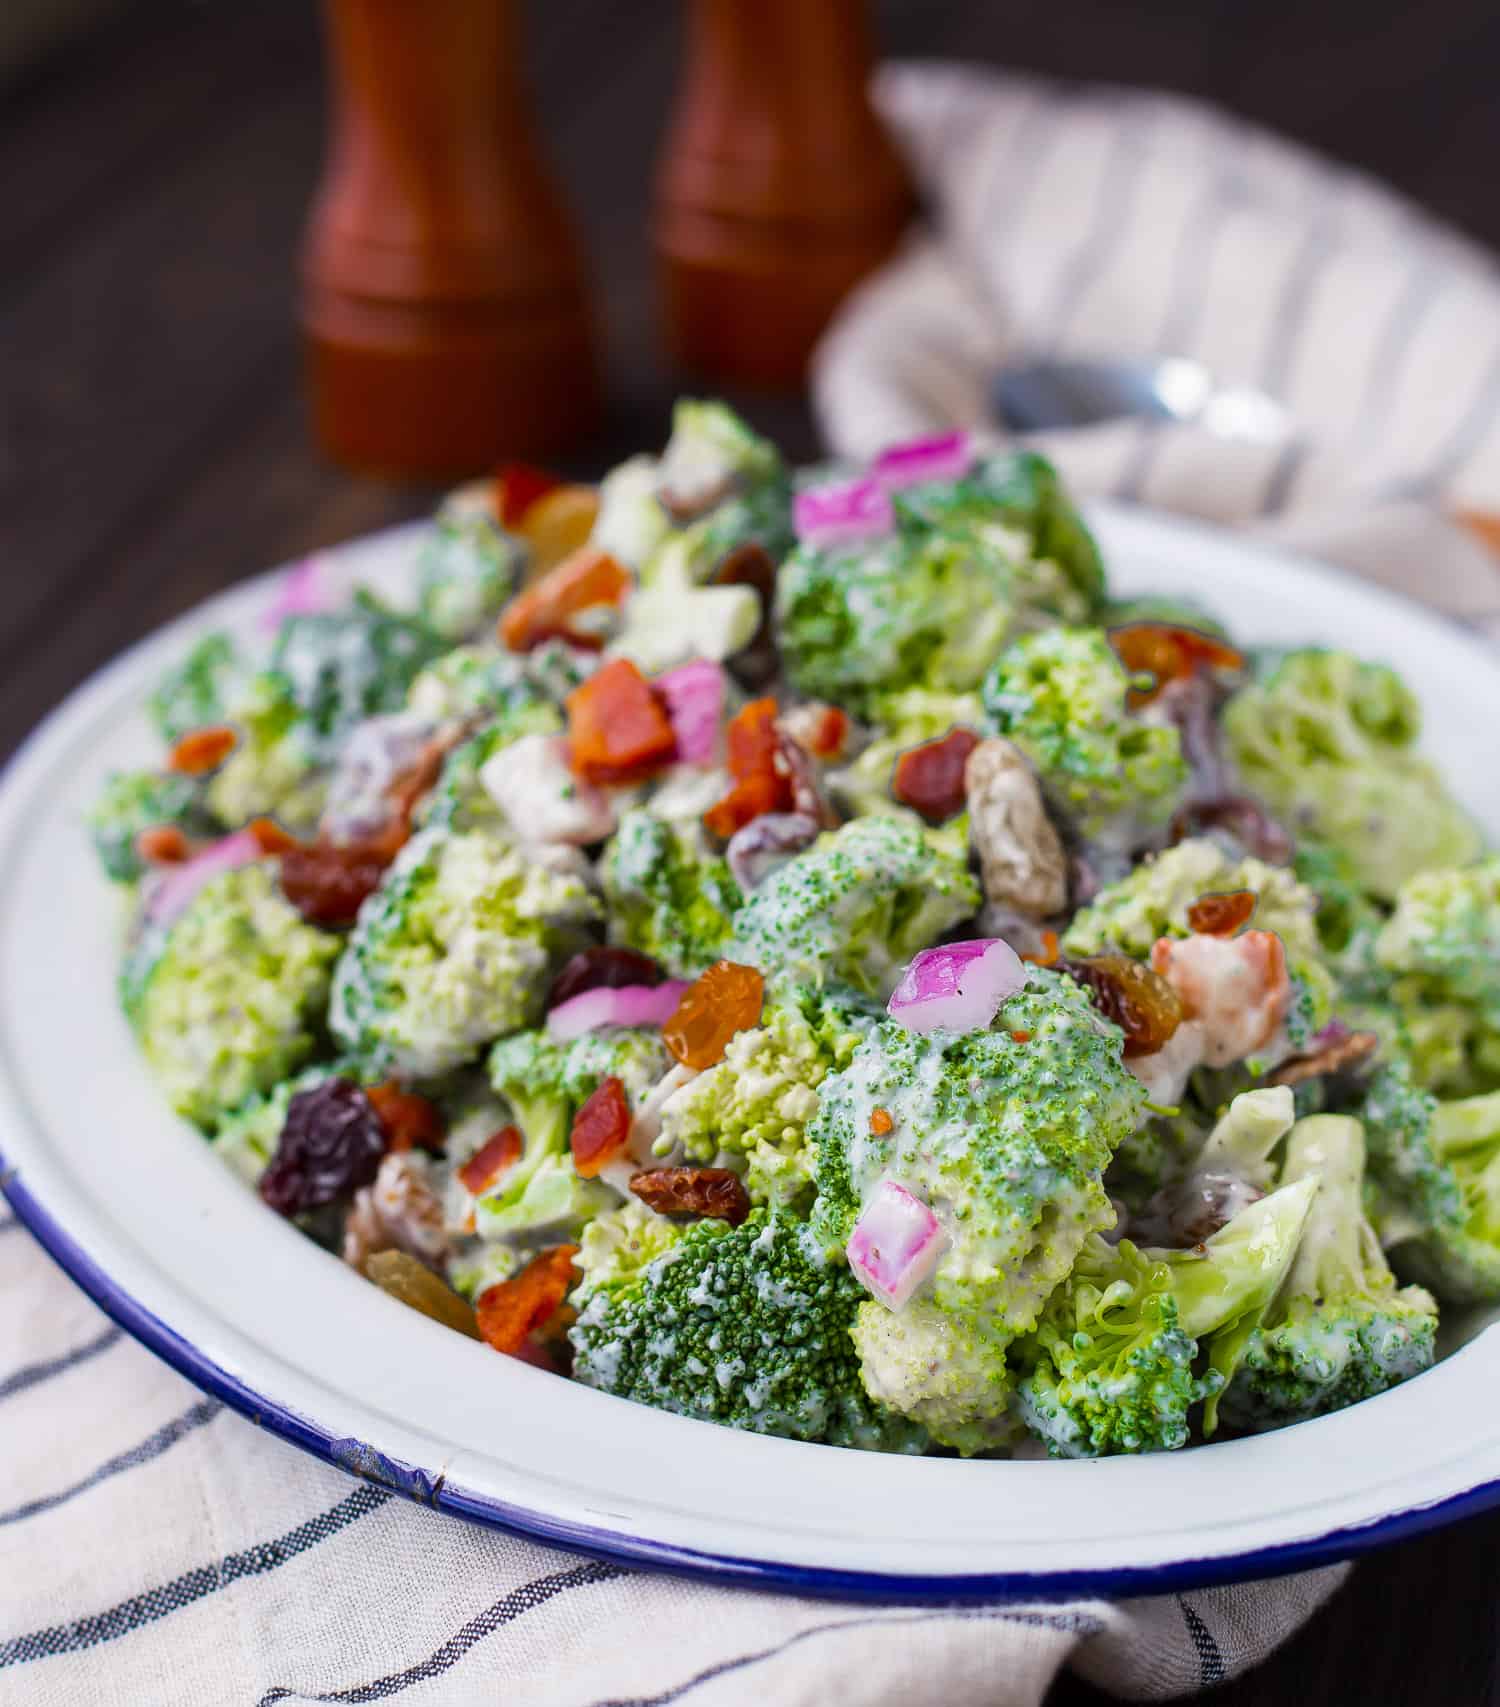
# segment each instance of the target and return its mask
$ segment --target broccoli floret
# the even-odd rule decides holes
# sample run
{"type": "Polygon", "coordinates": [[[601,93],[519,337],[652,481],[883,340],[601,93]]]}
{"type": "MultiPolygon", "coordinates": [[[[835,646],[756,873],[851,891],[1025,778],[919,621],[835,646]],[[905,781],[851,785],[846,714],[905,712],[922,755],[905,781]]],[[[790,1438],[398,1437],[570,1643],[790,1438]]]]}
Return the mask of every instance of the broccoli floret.
{"type": "Polygon", "coordinates": [[[268,867],[256,863],[225,873],[208,883],[169,929],[126,999],[147,1059],[175,1110],[205,1128],[258,1091],[269,1090],[308,1060],[317,1049],[338,939],[307,925],[278,892],[268,867]]]}
{"type": "Polygon", "coordinates": [[[657,490],[685,509],[714,506],[735,493],[746,492],[786,480],[782,458],[775,445],[752,430],[731,408],[721,402],[681,399],[674,405],[671,436],[663,453],[657,475],[657,490]]]}
{"type": "Polygon", "coordinates": [[[506,819],[480,780],[480,772],[491,757],[527,734],[555,734],[563,728],[563,717],[552,701],[536,693],[533,697],[517,695],[489,724],[453,748],[445,757],[437,783],[423,799],[417,811],[417,822],[423,826],[437,826],[464,831],[481,828],[504,830],[506,819]]]}
{"type": "Polygon", "coordinates": [[[575,1308],[580,1310],[596,1290],[634,1284],[649,1264],[672,1249],[682,1237],[687,1225],[657,1213],[632,1197],[596,1216],[581,1232],[575,1265],[581,1276],[568,1301],[575,1308]]]}
{"type": "Polygon", "coordinates": [[[623,813],[616,833],[604,851],[599,868],[607,902],[610,934],[615,941],[651,955],[676,976],[694,976],[725,954],[742,894],[723,858],[710,852],[700,828],[695,823],[673,823],[643,808],[623,813]]]}
{"type": "Polygon", "coordinates": [[[1477,830],[1448,792],[1433,766],[1413,751],[1421,724],[1417,700],[1392,669],[1337,650],[1307,649],[1284,653],[1265,674],[1238,692],[1224,711],[1223,727],[1244,782],[1293,828],[1337,849],[1348,858],[1363,889],[1388,900],[1414,873],[1467,862],[1481,851],[1477,830]]]}
{"type": "Polygon", "coordinates": [[[655,1148],[662,1155],[679,1153],[692,1163],[709,1163],[723,1153],[746,1157],[746,1184],[754,1202],[798,1203],[810,1193],[813,1161],[806,1140],[806,1125],[818,1108],[818,1087],[827,1074],[847,1066],[856,1046],[879,1017],[878,1007],[849,991],[800,991],[767,1003],[758,1026],[738,1033],[728,1044],[722,1061],[702,1072],[668,1098],[662,1109],[662,1129],[655,1148]]]}
{"type": "Polygon", "coordinates": [[[597,668],[597,656],[554,640],[521,655],[490,644],[463,645],[447,651],[415,677],[407,694],[407,710],[436,722],[481,714],[500,714],[532,704],[540,697],[560,706],[567,696],[597,668]]]}
{"type": "Polygon", "coordinates": [[[318,740],[310,723],[293,700],[286,678],[276,672],[261,672],[251,678],[230,712],[238,743],[209,781],[207,799],[210,810],[223,826],[234,828],[258,816],[275,816],[292,834],[309,834],[316,826],[326,801],[326,745],[318,740]]]}
{"type": "Polygon", "coordinates": [[[438,515],[419,559],[419,609],[429,631],[447,641],[457,642],[477,633],[497,617],[515,589],[525,552],[520,542],[504,532],[485,514],[438,515]]]}
{"type": "Polygon", "coordinates": [[[1433,1227],[1461,1225],[1464,1215],[1463,1194],[1452,1171],[1438,1158],[1429,1139],[1438,1100],[1415,1083],[1409,1061],[1397,1051],[1373,1075],[1356,1110],[1363,1125],[1368,1159],[1366,1190],[1367,1206],[1383,1245],[1390,1246],[1433,1227]]]}
{"type": "Polygon", "coordinates": [[[762,623],[761,596],[749,585],[697,586],[673,572],[636,591],[628,600],[621,630],[608,649],[608,657],[626,657],[647,674],[659,674],[696,658],[723,662],[748,646],[762,623]]]}
{"type": "Polygon", "coordinates": [[[1324,962],[1316,925],[1317,896],[1288,870],[1250,857],[1235,860],[1214,842],[1196,837],[1177,844],[1101,891],[1089,906],[1077,912],[1062,941],[1067,954],[1087,956],[1113,949],[1144,961],[1158,937],[1188,935],[1188,910],[1203,894],[1250,890],[1258,897],[1250,926],[1279,935],[1286,954],[1288,973],[1299,996],[1286,1023],[1292,1043],[1300,1048],[1331,1016],[1335,993],[1333,977],[1324,962]]]}
{"type": "Polygon", "coordinates": [[[598,904],[581,879],[532,864],[516,846],[498,835],[428,829],[408,841],[377,892],[366,901],[335,972],[329,1018],[334,1036],[355,1055],[409,1077],[434,1077],[471,1059],[482,1045],[535,1020],[548,976],[559,958],[578,944],[583,928],[598,916],[598,904]]]}
{"type": "Polygon", "coordinates": [[[1292,865],[1298,880],[1317,897],[1315,922],[1326,959],[1340,977],[1357,975],[1366,964],[1386,916],[1362,888],[1352,861],[1341,851],[1314,841],[1299,841],[1292,865]]]}
{"type": "Polygon", "coordinates": [[[618,562],[639,573],[671,532],[671,522],[657,498],[658,461],[653,457],[642,453],[628,459],[607,473],[599,487],[599,511],[590,536],[590,544],[614,557],[618,562]]]}
{"type": "Polygon", "coordinates": [[[1189,774],[1176,727],[1136,715],[1126,708],[1130,679],[1101,630],[1057,628],[1019,640],[999,658],[983,683],[982,696],[992,731],[1012,740],[1035,766],[1049,803],[1087,842],[1105,842],[1126,851],[1146,841],[1169,821],[1182,798],[1189,774]]]}
{"type": "Polygon", "coordinates": [[[813,1231],[829,1250],[845,1246],[863,1205],[882,1181],[893,1180],[927,1203],[941,1223],[948,1243],[927,1286],[899,1313],[872,1299],[861,1308],[855,1333],[868,1389],[885,1404],[924,1423],[938,1440],[968,1453],[994,1446],[1008,1434],[1006,1348],[1015,1336],[1032,1328],[1048,1294],[1065,1277],[1089,1232],[1111,1227],[1115,1215],[1100,1179],[1116,1144],[1138,1119],[1145,1094],[1122,1064],[1122,1036],[1069,978],[1034,969],[1022,990],[1003,1003],[992,1029],[965,1034],[908,1032],[894,1021],[881,1022],[855,1050],[849,1066],[824,1078],[808,1136],[817,1157],[813,1231]]]}
{"type": "Polygon", "coordinates": [[[954,694],[975,688],[1002,647],[1018,632],[1087,618],[1089,604],[1054,563],[1030,556],[1025,538],[1002,528],[967,528],[938,532],[912,525],[879,539],[818,549],[802,544],[786,559],[778,577],[775,617],[780,655],[794,686],[803,694],[864,710],[876,694],[914,688],[954,694]]]}
{"type": "Polygon", "coordinates": [[[851,763],[830,774],[826,782],[852,817],[874,813],[903,816],[907,810],[897,805],[891,797],[892,772],[901,755],[913,747],[941,737],[954,727],[980,728],[984,715],[978,694],[937,694],[918,689],[873,696],[867,714],[876,728],[875,737],[851,763]]]}
{"type": "Polygon", "coordinates": [[[148,702],[149,715],[163,740],[170,746],[194,729],[224,722],[228,708],[237,698],[247,671],[229,636],[221,631],[204,635],[175,667],[163,678],[148,702]]]}
{"type": "Polygon", "coordinates": [[[1398,1288],[1362,1207],[1366,1149],[1360,1122],[1345,1115],[1313,1115],[1298,1122],[1289,1135],[1280,1185],[1312,1180],[1320,1184],[1294,1259],[1276,1299],[1246,1343],[1242,1361],[1220,1403],[1224,1419],[1238,1427],[1260,1432],[1355,1404],[1431,1366],[1437,1320],[1435,1300],[1419,1287],[1398,1288]]]}
{"type": "Polygon", "coordinates": [[[1284,1279],[1301,1236],[1316,1183],[1307,1182],[1259,1199],[1243,1209],[1207,1240],[1189,1250],[1139,1249],[1127,1239],[1115,1246],[1091,1234],[1070,1276],[1049,1300],[1035,1332],[1016,1347],[1018,1407],[1026,1423],[1057,1458],[1181,1449],[1189,1439],[1189,1412],[1200,1402],[1214,1403],[1229,1376],[1217,1348],[1237,1339],[1247,1323],[1258,1321],[1284,1279]]]}
{"type": "Polygon", "coordinates": [[[962,855],[935,842],[921,827],[904,820],[871,816],[820,836],[812,846],[772,871],[737,913],[728,957],[758,967],[769,980],[786,988],[840,982],[868,994],[889,995],[905,962],[978,908],[979,892],[962,855]]]}
{"type": "Polygon", "coordinates": [[[280,625],[271,657],[271,670],[283,679],[289,699],[325,752],[332,752],[351,727],[368,716],[401,710],[414,677],[443,650],[441,639],[420,622],[387,608],[362,589],[349,607],[335,612],[293,615],[280,625]]]}
{"type": "Polygon", "coordinates": [[[94,846],[108,878],[121,883],[135,882],[145,868],[135,845],[141,832],[156,827],[175,827],[190,837],[211,836],[217,827],[204,806],[202,779],[171,772],[139,771],[110,774],[87,818],[94,846]]]}
{"type": "Polygon", "coordinates": [[[921,1429],[873,1404],[861,1388],[858,1362],[848,1335],[863,1290],[843,1264],[821,1260],[796,1220],[758,1210],[738,1228],[714,1220],[695,1223],[641,1267],[619,1263],[619,1272],[589,1288],[569,1337],[575,1349],[574,1376],[593,1387],[686,1416],[747,1430],[842,1446],[891,1451],[921,1451],[926,1443],[921,1429]]]}

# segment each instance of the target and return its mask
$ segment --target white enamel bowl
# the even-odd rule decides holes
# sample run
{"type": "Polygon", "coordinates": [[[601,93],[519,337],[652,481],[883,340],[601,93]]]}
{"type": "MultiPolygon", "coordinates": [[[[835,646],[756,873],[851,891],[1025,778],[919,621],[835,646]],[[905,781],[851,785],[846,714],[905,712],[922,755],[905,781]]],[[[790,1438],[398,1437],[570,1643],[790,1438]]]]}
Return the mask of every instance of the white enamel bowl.
{"type": "MultiPolygon", "coordinates": [[[[1320,1563],[1500,1501],[1500,1339],[1487,1329],[1415,1382],[1340,1414],[1279,1433],[1165,1456],[1078,1463],[915,1461],[759,1438],[654,1412],[557,1379],[444,1330],[385,1297],[270,1213],[158,1099],[114,1000],[118,905],[97,872],[79,820],[107,769],[148,761],[153,745],[138,708],[162,669],[201,629],[251,625],[271,594],[266,577],[233,590],[138,647],[85,684],[32,735],[0,789],[0,1183],[19,1214],[74,1278],[119,1322],[193,1380],[299,1446],[456,1514],[622,1560],[821,1593],[905,1598],[1145,1591],[1229,1580],[1320,1563]]],[[[1101,509],[1094,516],[1117,589],[1196,594],[1246,643],[1331,641],[1398,662],[1425,704],[1428,745],[1491,834],[1500,834],[1500,778],[1492,759],[1500,712],[1500,668],[1485,649],[1442,620],[1348,577],[1230,537],[1150,515],[1101,509]]],[[[400,594],[421,530],[405,529],[351,544],[334,555],[341,571],[400,594]]]]}

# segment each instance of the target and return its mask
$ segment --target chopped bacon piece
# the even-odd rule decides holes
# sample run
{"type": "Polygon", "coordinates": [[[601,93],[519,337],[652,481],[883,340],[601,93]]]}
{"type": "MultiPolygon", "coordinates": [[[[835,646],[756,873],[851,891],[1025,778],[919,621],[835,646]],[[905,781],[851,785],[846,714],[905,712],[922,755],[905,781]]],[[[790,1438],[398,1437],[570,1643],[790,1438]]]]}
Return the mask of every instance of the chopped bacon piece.
{"type": "Polygon", "coordinates": [[[366,1095],[387,1137],[389,1149],[398,1153],[417,1148],[435,1152],[441,1148],[446,1128],[441,1112],[429,1099],[404,1090],[392,1079],[367,1090],[366,1095]]]}
{"type": "Polygon", "coordinates": [[[192,848],[184,832],[176,826],[163,825],[148,828],[139,832],[135,839],[135,851],[142,860],[152,864],[181,864],[191,856],[192,848]]]}
{"type": "Polygon", "coordinates": [[[662,1039],[669,1052],[682,1064],[700,1071],[720,1061],[729,1042],[738,1032],[752,1028],[759,1022],[764,999],[764,978],[757,969],[722,959],[706,970],[683,994],[677,1008],[662,1029],[662,1039]]]}
{"type": "Polygon", "coordinates": [[[486,1289],[477,1300],[476,1311],[480,1335],[493,1349],[509,1355],[521,1355],[531,1335],[546,1326],[558,1311],[573,1284],[573,1260],[579,1250],[576,1245],[564,1244],[542,1251],[517,1274],[486,1289]]]}
{"type": "Polygon", "coordinates": [[[520,523],[527,510],[535,501],[562,484],[561,479],[550,471],[522,462],[508,462],[499,467],[494,476],[494,508],[503,527],[513,529],[520,523]]]}
{"type": "Polygon", "coordinates": [[[591,637],[573,621],[587,610],[620,605],[631,585],[631,575],[611,554],[585,546],[563,559],[508,604],[499,621],[499,638],[512,651],[527,652],[547,640],[560,637],[587,646],[591,637]]]}
{"type": "Polygon", "coordinates": [[[168,769],[187,775],[204,775],[218,768],[235,748],[238,738],[236,732],[228,726],[218,725],[196,729],[184,734],[172,749],[167,760],[168,769]]]}
{"type": "Polygon", "coordinates": [[[1032,1035],[1030,1031],[1023,1029],[1013,1029],[1010,1034],[1013,1041],[1018,1045],[1022,1045],[1030,1041],[1032,1035]]]}
{"type": "Polygon", "coordinates": [[[631,1113],[622,1082],[618,1077],[612,1075],[605,1078],[579,1109],[573,1120],[571,1131],[571,1150],[575,1171],[581,1178],[593,1178],[622,1151],[628,1141],[631,1123],[631,1113]]]}
{"type": "Polygon", "coordinates": [[[1187,917],[1191,932],[1213,936],[1231,937],[1248,923],[1254,913],[1257,902],[1257,893],[1248,889],[1230,892],[1204,894],[1189,907],[1187,917]]]}
{"type": "Polygon", "coordinates": [[[1274,933],[1251,930],[1231,939],[1198,934],[1182,939],[1160,938],[1153,947],[1150,966],[1176,989],[1186,1019],[1199,1021],[1203,1032],[1203,1063],[1214,1068],[1230,1065],[1265,1047],[1275,1036],[1285,1016],[1292,995],[1282,942],[1274,933]]]}
{"type": "Polygon", "coordinates": [[[745,1185],[733,1171],[725,1168],[672,1167],[635,1174],[629,1182],[631,1192],[655,1212],[665,1215],[685,1214],[721,1220],[737,1226],[748,1217],[751,1205],[745,1185]]]}
{"type": "Polygon", "coordinates": [[[285,854],[300,845],[296,839],[272,818],[260,817],[251,821],[247,828],[263,854],[273,856],[285,854]]]}
{"type": "Polygon", "coordinates": [[[523,1146],[519,1130],[512,1124],[494,1133],[457,1172],[457,1177],[468,1192],[475,1196],[481,1195],[510,1167],[520,1158],[523,1146]]]}
{"type": "Polygon", "coordinates": [[[968,728],[954,727],[944,736],[910,749],[899,758],[892,774],[891,793],[897,801],[914,809],[931,825],[941,824],[962,810],[966,802],[966,766],[969,756],[980,743],[980,737],[968,728]]]}
{"type": "Polygon", "coordinates": [[[1294,1086],[1313,1078],[1345,1072],[1363,1062],[1379,1048],[1379,1037],[1373,1032],[1357,1031],[1331,1041],[1312,1053],[1288,1062],[1271,1075],[1268,1082],[1274,1085],[1294,1086]]]}
{"type": "Polygon", "coordinates": [[[1244,655],[1223,642],[1189,628],[1166,624],[1143,622],[1123,625],[1108,631],[1109,642],[1127,671],[1152,675],[1150,687],[1132,687],[1126,700],[1133,710],[1150,703],[1171,681],[1188,677],[1203,669],[1237,671],[1244,667],[1244,655]]]}
{"type": "Polygon", "coordinates": [[[829,705],[819,705],[806,708],[813,716],[809,716],[794,732],[794,737],[815,757],[821,759],[838,759],[845,753],[851,730],[851,720],[841,708],[829,705]]]}
{"type": "Polygon", "coordinates": [[[873,1136],[887,1136],[894,1128],[894,1119],[888,1110],[883,1107],[877,1107],[872,1110],[869,1121],[869,1129],[873,1136]]]}
{"type": "Polygon", "coordinates": [[[675,753],[675,737],[664,705],[636,666],[627,659],[616,659],[602,668],[566,697],[572,769],[585,782],[604,785],[636,782],[671,763],[675,753]]]}
{"type": "Polygon", "coordinates": [[[795,782],[783,748],[783,738],[777,726],[777,703],[768,697],[748,703],[730,722],[727,732],[727,767],[735,786],[704,815],[703,823],[714,834],[726,839],[759,816],[769,813],[791,811],[795,803],[795,782]]]}
{"type": "Polygon", "coordinates": [[[1019,958],[1029,963],[1049,968],[1057,964],[1060,952],[1060,944],[1057,932],[1049,928],[1041,931],[1041,949],[1037,952],[1019,954],[1019,958]]]}

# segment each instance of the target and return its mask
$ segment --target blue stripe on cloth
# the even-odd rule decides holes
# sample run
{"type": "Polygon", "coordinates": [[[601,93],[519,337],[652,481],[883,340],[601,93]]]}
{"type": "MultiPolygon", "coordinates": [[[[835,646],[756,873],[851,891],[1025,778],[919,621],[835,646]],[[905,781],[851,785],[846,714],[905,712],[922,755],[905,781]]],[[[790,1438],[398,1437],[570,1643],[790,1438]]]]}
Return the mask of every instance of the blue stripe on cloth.
{"type": "Polygon", "coordinates": [[[96,1338],[75,1349],[51,1359],[22,1367],[0,1381],[0,1400],[6,1399],[43,1383],[104,1352],[123,1338],[123,1330],[111,1324],[96,1338]]]}

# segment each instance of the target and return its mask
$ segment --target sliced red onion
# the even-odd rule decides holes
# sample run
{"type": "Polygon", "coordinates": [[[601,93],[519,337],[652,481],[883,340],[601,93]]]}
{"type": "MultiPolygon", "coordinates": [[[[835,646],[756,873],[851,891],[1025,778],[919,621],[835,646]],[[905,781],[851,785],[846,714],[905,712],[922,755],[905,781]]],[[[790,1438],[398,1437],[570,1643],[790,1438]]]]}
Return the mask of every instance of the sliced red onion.
{"type": "Polygon", "coordinates": [[[987,1028],[1005,1000],[1023,987],[1027,976],[1026,968],[1013,949],[1000,938],[953,943],[924,950],[913,959],[888,1003],[888,1013],[910,1032],[927,1033],[940,1028],[965,1033],[987,1028]]]}
{"type": "Polygon", "coordinates": [[[160,927],[169,926],[185,911],[202,888],[218,875],[264,858],[264,852],[254,835],[247,830],[242,830],[211,845],[186,862],[175,866],[164,867],[142,903],[146,923],[160,927]]]}
{"type": "Polygon", "coordinates": [[[713,765],[718,755],[720,730],[726,699],[726,675],[720,664],[707,660],[694,660],[656,678],[652,685],[665,701],[668,716],[675,734],[678,760],[693,765],[713,765]]]}
{"type": "Polygon", "coordinates": [[[948,1242],[940,1222],[931,1209],[907,1189],[891,1180],[883,1180],[858,1219],[845,1250],[851,1269],[867,1290],[890,1310],[899,1311],[931,1275],[948,1242]]]}
{"type": "Polygon", "coordinates": [[[878,537],[894,528],[894,512],[887,491],[873,479],[860,479],[798,494],[794,501],[793,522],[798,539],[816,549],[856,540],[878,537]]]}
{"type": "Polygon", "coordinates": [[[327,553],[315,553],[295,564],[282,576],[271,602],[261,614],[261,627],[268,632],[275,632],[285,620],[293,616],[317,614],[333,608],[338,601],[329,582],[327,553]]]}
{"type": "Polygon", "coordinates": [[[923,437],[889,448],[877,458],[872,467],[872,478],[888,491],[929,480],[955,480],[963,476],[973,464],[975,451],[969,435],[961,430],[945,434],[923,437]]]}
{"type": "Polygon", "coordinates": [[[674,980],[651,986],[638,984],[615,987],[596,987],[563,1002],[548,1013],[546,1023],[549,1035],[558,1042],[571,1041],[604,1026],[637,1027],[662,1025],[675,1011],[684,992],[689,986],[688,981],[674,980]]]}

